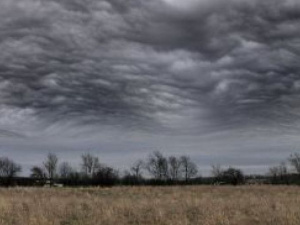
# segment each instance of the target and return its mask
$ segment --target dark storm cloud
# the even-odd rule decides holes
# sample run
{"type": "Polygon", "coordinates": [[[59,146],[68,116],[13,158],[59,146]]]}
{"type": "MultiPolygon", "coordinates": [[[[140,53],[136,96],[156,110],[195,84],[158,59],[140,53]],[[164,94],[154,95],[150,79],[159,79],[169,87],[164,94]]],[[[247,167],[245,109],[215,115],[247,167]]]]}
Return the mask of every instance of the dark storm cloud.
{"type": "MultiPolygon", "coordinates": [[[[142,129],[149,127],[183,128],[194,127],[203,129],[217,129],[225,125],[234,127],[238,124],[270,124],[275,120],[279,123],[289,124],[299,117],[298,113],[300,92],[299,60],[300,42],[300,7],[298,2],[289,0],[245,1],[240,0],[222,1],[189,1],[181,8],[180,1],[168,2],[156,0],[149,1],[133,0],[113,0],[109,1],[83,0],[49,0],[45,1],[31,0],[17,1],[3,0],[0,4],[0,98],[2,114],[18,114],[18,121],[41,121],[47,124],[59,121],[71,121],[82,124],[111,124],[142,129]]],[[[1,124],[8,126],[17,118],[7,117],[1,124]]]]}

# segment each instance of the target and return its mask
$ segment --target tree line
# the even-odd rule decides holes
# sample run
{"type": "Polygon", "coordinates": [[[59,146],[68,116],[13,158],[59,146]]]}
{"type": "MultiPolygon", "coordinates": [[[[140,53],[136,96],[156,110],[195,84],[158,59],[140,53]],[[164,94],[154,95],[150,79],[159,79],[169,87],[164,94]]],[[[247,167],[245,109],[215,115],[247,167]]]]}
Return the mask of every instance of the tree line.
{"type": "Polygon", "coordinates": [[[138,160],[127,171],[121,172],[113,168],[102,163],[97,156],[89,153],[82,154],[80,166],[74,168],[70,163],[65,161],[61,162],[56,154],[49,153],[40,165],[36,165],[31,168],[29,177],[18,177],[22,169],[21,165],[6,157],[0,157],[0,186],[11,186],[15,185],[32,186],[55,186],[59,185],[70,186],[101,186],[124,185],[160,185],[203,184],[217,184],[215,185],[228,184],[237,185],[252,182],[256,183],[281,184],[300,184],[300,153],[293,153],[288,159],[288,164],[283,161],[280,165],[269,168],[269,172],[264,175],[249,176],[244,175],[243,171],[237,168],[231,167],[224,169],[219,165],[213,165],[211,171],[211,177],[202,177],[199,175],[197,165],[188,155],[184,155],[177,157],[172,155],[167,157],[157,150],[148,156],[145,160],[138,160]]]}
{"type": "Polygon", "coordinates": [[[189,183],[191,179],[196,177],[198,173],[197,165],[193,162],[189,156],[185,155],[178,157],[173,156],[165,157],[160,151],[156,151],[148,156],[146,160],[138,160],[127,170],[122,173],[112,167],[108,166],[101,162],[98,157],[89,153],[82,154],[80,166],[74,167],[68,162],[65,161],[61,162],[56,154],[49,153],[41,164],[33,166],[30,171],[30,176],[21,178],[18,176],[22,170],[21,165],[6,157],[0,157],[0,185],[4,186],[19,185],[38,185],[42,186],[46,185],[53,186],[60,184],[67,186],[89,186],[93,185],[108,186],[119,184],[130,185],[153,184],[164,184],[189,183]]]}

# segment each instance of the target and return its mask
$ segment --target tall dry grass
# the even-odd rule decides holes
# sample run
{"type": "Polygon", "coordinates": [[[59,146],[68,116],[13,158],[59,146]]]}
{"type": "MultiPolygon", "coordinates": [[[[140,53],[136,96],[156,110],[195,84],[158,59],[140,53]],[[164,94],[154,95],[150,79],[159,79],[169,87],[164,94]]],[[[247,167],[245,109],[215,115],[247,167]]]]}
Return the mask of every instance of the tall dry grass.
{"type": "Polygon", "coordinates": [[[207,225],[300,225],[300,188],[284,186],[254,186],[232,187],[192,186],[190,187],[127,187],[74,189],[64,188],[60,189],[40,188],[24,188],[0,189],[0,225],[7,225],[101,225],[136,225],[140,224],[159,225],[194,225],[198,224],[207,225]]]}

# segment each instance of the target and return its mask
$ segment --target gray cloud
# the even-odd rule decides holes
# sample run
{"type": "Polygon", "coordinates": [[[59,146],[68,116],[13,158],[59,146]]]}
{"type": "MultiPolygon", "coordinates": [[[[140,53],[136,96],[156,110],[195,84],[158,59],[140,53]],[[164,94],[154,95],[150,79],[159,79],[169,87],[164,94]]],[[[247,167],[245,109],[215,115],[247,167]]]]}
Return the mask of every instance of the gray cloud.
{"type": "Polygon", "coordinates": [[[299,131],[300,70],[299,66],[300,36],[300,4],[292,0],[272,0],[262,1],[229,0],[198,1],[158,0],[147,1],[137,0],[87,0],[83,1],[55,0],[40,1],[34,0],[13,1],[3,0],[0,4],[0,119],[1,136],[29,136],[52,135],[57,132],[64,135],[73,135],[75,129],[81,134],[87,135],[108,127],[124,130],[143,131],[158,133],[170,132],[174,135],[201,135],[222,130],[255,129],[266,130],[277,134],[277,129],[290,133],[299,131]]]}

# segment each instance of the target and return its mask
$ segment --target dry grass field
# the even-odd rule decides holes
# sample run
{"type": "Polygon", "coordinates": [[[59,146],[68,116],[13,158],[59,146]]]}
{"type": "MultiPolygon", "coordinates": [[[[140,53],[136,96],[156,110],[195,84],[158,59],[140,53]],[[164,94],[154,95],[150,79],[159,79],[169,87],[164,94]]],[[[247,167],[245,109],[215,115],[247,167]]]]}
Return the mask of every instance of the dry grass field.
{"type": "Polygon", "coordinates": [[[244,186],[238,187],[216,186],[192,186],[188,187],[127,187],[74,189],[68,188],[22,188],[0,189],[0,225],[106,225],[127,225],[131,224],[168,225],[194,225],[198,224],[207,225],[300,225],[300,188],[291,186],[244,186]]]}

